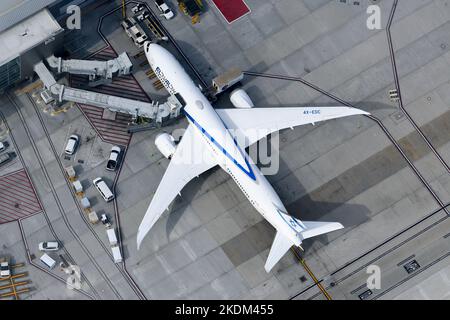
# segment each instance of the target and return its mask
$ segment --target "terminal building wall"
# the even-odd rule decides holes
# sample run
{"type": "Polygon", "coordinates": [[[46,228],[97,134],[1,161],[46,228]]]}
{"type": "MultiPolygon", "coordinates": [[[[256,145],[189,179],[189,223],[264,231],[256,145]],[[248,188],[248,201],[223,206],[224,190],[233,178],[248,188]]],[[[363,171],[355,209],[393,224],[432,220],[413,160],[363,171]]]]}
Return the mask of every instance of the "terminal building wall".
{"type": "Polygon", "coordinates": [[[5,64],[0,67],[0,94],[4,93],[6,89],[10,88],[19,83],[25,81],[32,79],[34,75],[33,69],[35,64],[53,54],[58,55],[62,54],[63,42],[62,32],[53,39],[43,43],[31,49],[20,56],[5,64]]]}

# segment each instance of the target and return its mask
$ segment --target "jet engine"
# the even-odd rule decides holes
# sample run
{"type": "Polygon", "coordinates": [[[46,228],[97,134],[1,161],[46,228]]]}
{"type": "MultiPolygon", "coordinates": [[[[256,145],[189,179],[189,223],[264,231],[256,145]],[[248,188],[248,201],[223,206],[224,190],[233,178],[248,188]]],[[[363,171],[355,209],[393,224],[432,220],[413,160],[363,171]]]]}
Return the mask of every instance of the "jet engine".
{"type": "Polygon", "coordinates": [[[251,99],[245,90],[239,88],[234,90],[233,90],[231,94],[230,95],[230,100],[234,107],[239,108],[244,108],[246,109],[255,107],[251,99]]]}
{"type": "Polygon", "coordinates": [[[160,152],[168,159],[171,159],[175,152],[177,147],[176,148],[175,140],[173,136],[167,133],[160,133],[162,134],[157,135],[155,139],[155,144],[160,152]]]}

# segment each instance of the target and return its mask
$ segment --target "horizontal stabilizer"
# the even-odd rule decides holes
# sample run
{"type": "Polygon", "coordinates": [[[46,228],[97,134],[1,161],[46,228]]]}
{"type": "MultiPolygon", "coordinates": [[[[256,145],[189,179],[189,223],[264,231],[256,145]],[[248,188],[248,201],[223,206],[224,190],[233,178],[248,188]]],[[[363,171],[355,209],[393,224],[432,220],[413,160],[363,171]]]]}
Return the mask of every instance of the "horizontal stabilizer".
{"type": "Polygon", "coordinates": [[[303,231],[301,233],[302,238],[305,239],[311,238],[317,236],[335,231],[343,228],[345,227],[341,224],[336,222],[317,222],[303,221],[303,223],[306,227],[307,228],[303,231]]]}
{"type": "MultiPolygon", "coordinates": [[[[344,228],[342,224],[335,222],[315,222],[305,221],[301,222],[300,220],[291,217],[291,221],[295,221],[297,224],[297,226],[300,230],[300,226],[306,227],[302,231],[298,233],[298,237],[302,240],[310,238],[328,233],[344,228]]],[[[270,271],[281,259],[285,254],[294,244],[290,239],[278,231],[276,235],[269,254],[268,258],[266,262],[265,267],[266,272],[270,272],[270,271]]]]}
{"type": "Polygon", "coordinates": [[[292,246],[293,245],[291,241],[280,232],[277,232],[274,241],[270,250],[269,256],[266,262],[265,267],[266,272],[270,272],[270,271],[273,267],[285,254],[292,246]]]}

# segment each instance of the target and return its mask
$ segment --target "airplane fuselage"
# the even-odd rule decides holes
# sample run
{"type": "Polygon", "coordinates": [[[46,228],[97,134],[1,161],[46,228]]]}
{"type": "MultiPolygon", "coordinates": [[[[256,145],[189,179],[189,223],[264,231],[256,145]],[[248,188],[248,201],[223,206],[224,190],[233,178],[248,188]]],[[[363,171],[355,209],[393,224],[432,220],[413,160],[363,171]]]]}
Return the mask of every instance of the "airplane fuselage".
{"type": "Polygon", "coordinates": [[[197,128],[196,133],[209,147],[221,168],[229,174],[253,206],[274,228],[283,234],[298,246],[301,242],[298,232],[292,225],[293,220],[288,222],[285,215],[287,211],[274,189],[259,169],[249,157],[245,150],[236,141],[233,135],[225,125],[208,100],[195,84],[175,57],[165,49],[157,45],[145,44],[145,52],[148,60],[155,74],[170,94],[180,97],[184,106],[183,111],[190,123],[197,128]]]}

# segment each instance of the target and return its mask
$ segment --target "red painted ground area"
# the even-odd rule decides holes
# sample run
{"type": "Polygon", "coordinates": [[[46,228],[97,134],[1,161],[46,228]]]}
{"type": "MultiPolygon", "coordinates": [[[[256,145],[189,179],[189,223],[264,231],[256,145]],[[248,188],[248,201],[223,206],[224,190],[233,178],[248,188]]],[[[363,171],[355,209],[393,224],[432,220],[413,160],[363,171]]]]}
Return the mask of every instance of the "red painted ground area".
{"type": "Polygon", "coordinates": [[[247,5],[243,0],[212,0],[215,5],[219,10],[227,21],[231,23],[241,17],[250,12],[250,8],[247,5]]]}
{"type": "Polygon", "coordinates": [[[19,171],[0,177],[0,224],[17,220],[34,214],[43,211],[32,184],[24,170],[19,170],[19,171]]]}

